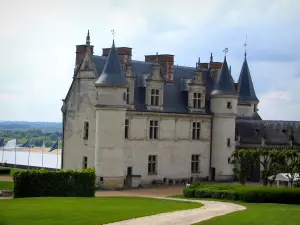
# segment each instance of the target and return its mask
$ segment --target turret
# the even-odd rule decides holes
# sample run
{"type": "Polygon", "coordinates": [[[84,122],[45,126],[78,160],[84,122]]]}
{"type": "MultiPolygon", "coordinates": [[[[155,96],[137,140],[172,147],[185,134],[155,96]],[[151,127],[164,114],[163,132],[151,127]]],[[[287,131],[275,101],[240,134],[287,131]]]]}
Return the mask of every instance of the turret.
{"type": "Polygon", "coordinates": [[[118,189],[123,187],[124,177],[124,134],[126,110],[126,92],[128,85],[126,78],[121,68],[120,60],[116,50],[114,40],[101,74],[95,83],[97,95],[96,96],[97,101],[96,108],[96,134],[95,157],[95,166],[97,179],[97,183],[100,187],[110,189],[118,189]]]}
{"type": "Polygon", "coordinates": [[[245,56],[243,64],[241,70],[238,82],[238,91],[239,95],[238,104],[238,115],[242,116],[253,117],[257,114],[258,109],[257,108],[259,101],[256,95],[251,77],[250,72],[248,65],[246,56],[246,52],[245,51],[245,56]]]}
{"type": "Polygon", "coordinates": [[[233,178],[232,164],[230,162],[230,158],[232,153],[235,149],[235,125],[236,113],[238,97],[235,91],[233,81],[229,71],[226,59],[226,55],[223,63],[222,67],[212,92],[211,93],[211,110],[213,113],[212,140],[211,168],[211,180],[232,180],[233,178]]]}

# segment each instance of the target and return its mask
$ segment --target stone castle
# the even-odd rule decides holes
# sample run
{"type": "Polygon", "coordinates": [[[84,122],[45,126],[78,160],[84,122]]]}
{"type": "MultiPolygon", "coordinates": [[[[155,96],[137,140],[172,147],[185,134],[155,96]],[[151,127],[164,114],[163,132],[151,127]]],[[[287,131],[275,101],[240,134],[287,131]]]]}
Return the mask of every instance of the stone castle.
{"type": "MultiPolygon", "coordinates": [[[[114,41],[111,48],[104,48],[102,56],[96,56],[88,33],[85,45],[76,45],[76,63],[73,80],[62,106],[63,126],[62,169],[81,169],[93,167],[96,169],[97,183],[101,188],[112,188],[135,187],[161,180],[165,182],[201,178],[219,181],[233,180],[231,154],[235,149],[244,148],[298,148],[300,144],[300,122],[276,121],[263,121],[258,113],[259,100],[256,95],[245,55],[238,82],[234,82],[225,55],[224,62],[214,62],[212,54],[208,63],[201,63],[199,59],[195,67],[178,66],[174,65],[174,55],[166,54],[145,55],[145,61],[132,60],[132,49],[127,47],[116,47],[114,41]]],[[[259,169],[251,171],[250,178],[259,180],[259,169]]]]}

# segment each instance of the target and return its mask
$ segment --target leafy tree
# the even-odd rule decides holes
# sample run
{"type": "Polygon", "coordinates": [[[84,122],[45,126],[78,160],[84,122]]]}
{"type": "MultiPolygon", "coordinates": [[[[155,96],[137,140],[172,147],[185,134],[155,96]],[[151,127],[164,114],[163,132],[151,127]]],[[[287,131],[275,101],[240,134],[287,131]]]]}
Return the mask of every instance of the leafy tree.
{"type": "Polygon", "coordinates": [[[287,176],[292,187],[296,176],[300,171],[299,170],[299,166],[300,156],[298,151],[294,150],[285,150],[283,153],[285,161],[284,166],[285,167],[283,167],[286,173],[288,173],[288,175],[287,176]]]}
{"type": "Polygon", "coordinates": [[[236,150],[232,153],[232,157],[234,158],[231,163],[234,164],[233,172],[237,175],[238,178],[240,183],[243,185],[245,185],[247,176],[250,169],[255,163],[256,158],[254,154],[250,151],[252,150],[236,150]]]}

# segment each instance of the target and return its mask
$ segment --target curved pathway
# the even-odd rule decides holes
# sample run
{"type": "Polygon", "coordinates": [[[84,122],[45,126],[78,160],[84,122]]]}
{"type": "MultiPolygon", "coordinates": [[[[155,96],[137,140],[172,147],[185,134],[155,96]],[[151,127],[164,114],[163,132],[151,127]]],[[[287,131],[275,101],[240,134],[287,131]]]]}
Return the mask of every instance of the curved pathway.
{"type": "Polygon", "coordinates": [[[140,224],[147,225],[185,225],[197,223],[206,220],[233,212],[242,210],[247,209],[243,206],[232,203],[212,201],[198,200],[179,199],[171,198],[155,198],[157,199],[161,199],[181,201],[196,202],[200,203],[204,205],[200,208],[193,209],[187,210],[177,211],[149,216],[132,219],[122,221],[113,223],[109,223],[109,225],[142,225],[140,224]]]}

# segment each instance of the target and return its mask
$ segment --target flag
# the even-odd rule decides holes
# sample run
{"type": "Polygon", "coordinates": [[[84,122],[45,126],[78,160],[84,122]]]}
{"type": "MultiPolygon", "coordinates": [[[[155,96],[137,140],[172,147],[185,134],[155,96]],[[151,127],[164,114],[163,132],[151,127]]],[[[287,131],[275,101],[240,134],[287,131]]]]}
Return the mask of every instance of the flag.
{"type": "Polygon", "coordinates": [[[13,140],[8,141],[5,146],[6,149],[9,149],[16,148],[16,139],[11,139],[13,140]]]}
{"type": "Polygon", "coordinates": [[[51,148],[49,151],[50,152],[54,151],[52,150],[58,149],[58,140],[51,148]]]}
{"type": "Polygon", "coordinates": [[[1,138],[0,141],[0,147],[3,147],[5,145],[4,142],[4,138],[1,138]]]}
{"type": "Polygon", "coordinates": [[[22,145],[21,146],[21,147],[30,148],[29,140],[28,140],[22,145]]]}

